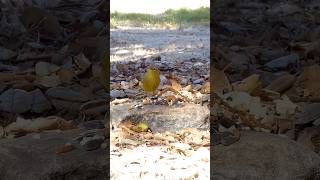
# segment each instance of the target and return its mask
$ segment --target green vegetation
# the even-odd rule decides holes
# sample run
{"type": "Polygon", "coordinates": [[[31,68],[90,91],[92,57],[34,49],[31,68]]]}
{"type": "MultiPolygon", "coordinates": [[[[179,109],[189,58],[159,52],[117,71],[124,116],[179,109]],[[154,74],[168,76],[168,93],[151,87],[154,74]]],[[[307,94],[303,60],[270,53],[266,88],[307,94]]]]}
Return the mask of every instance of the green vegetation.
{"type": "Polygon", "coordinates": [[[205,26],[209,26],[210,22],[210,9],[207,7],[203,7],[193,10],[184,8],[176,10],[170,9],[161,14],[156,15],[137,13],[126,13],[112,12],[110,16],[110,23],[111,27],[122,26],[136,26],[141,27],[150,26],[154,27],[181,28],[200,25],[205,26]]]}

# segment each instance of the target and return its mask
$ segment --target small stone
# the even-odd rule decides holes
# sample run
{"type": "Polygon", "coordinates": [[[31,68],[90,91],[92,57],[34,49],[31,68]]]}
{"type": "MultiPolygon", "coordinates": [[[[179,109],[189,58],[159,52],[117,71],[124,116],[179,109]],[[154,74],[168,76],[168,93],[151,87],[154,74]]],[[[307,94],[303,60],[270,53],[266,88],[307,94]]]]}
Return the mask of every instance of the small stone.
{"type": "Polygon", "coordinates": [[[168,82],[167,78],[163,75],[160,75],[160,85],[162,86],[168,82]]]}
{"type": "Polygon", "coordinates": [[[95,100],[89,101],[81,105],[80,110],[82,112],[85,114],[98,114],[105,113],[107,110],[106,100],[104,99],[97,99],[95,100]]]}
{"type": "Polygon", "coordinates": [[[221,134],[221,144],[226,145],[224,146],[228,146],[236,142],[241,138],[239,137],[238,137],[229,132],[224,132],[222,133],[221,134]]]}
{"type": "Polygon", "coordinates": [[[110,96],[114,98],[123,97],[127,96],[126,95],[123,90],[111,90],[110,92],[110,96]]]}
{"type": "Polygon", "coordinates": [[[9,49],[8,49],[1,47],[0,48],[0,61],[8,60],[18,55],[17,54],[17,53],[9,49]]]}
{"type": "Polygon", "coordinates": [[[54,100],[51,100],[52,105],[57,109],[60,110],[66,110],[71,111],[75,113],[78,113],[80,106],[81,108],[81,103],[77,102],[68,101],[56,99],[52,99],[54,100]]]}
{"type": "Polygon", "coordinates": [[[86,71],[91,65],[91,63],[87,57],[84,57],[86,56],[82,53],[78,54],[80,55],[74,56],[75,65],[76,64],[82,71],[86,71]]]}
{"type": "Polygon", "coordinates": [[[52,88],[51,88],[46,91],[46,95],[51,96],[49,97],[60,99],[69,101],[82,102],[89,100],[89,98],[85,95],[81,93],[74,91],[65,87],[54,87],[52,88]]]}
{"type": "Polygon", "coordinates": [[[87,121],[82,124],[84,128],[88,130],[93,129],[103,129],[105,128],[104,123],[100,120],[90,120],[92,121],[87,121]]]}
{"type": "Polygon", "coordinates": [[[27,92],[23,90],[17,89],[9,89],[1,94],[0,97],[0,109],[8,112],[17,113],[21,113],[26,112],[29,110],[30,110],[32,102],[32,96],[27,92]]]}
{"type": "Polygon", "coordinates": [[[102,143],[101,146],[102,149],[106,149],[108,146],[108,144],[106,143],[102,143]]]}
{"type": "Polygon", "coordinates": [[[320,118],[319,118],[317,119],[312,123],[316,126],[319,126],[320,124],[320,118]]]}
{"type": "Polygon", "coordinates": [[[31,92],[32,100],[31,111],[37,113],[41,113],[47,110],[50,110],[51,108],[51,104],[44,95],[41,90],[37,89],[31,92]]]}
{"type": "Polygon", "coordinates": [[[80,143],[86,151],[90,151],[95,150],[100,148],[102,143],[104,142],[104,137],[100,136],[95,136],[93,137],[87,137],[83,138],[81,142],[80,143]]]}
{"type": "Polygon", "coordinates": [[[201,78],[202,79],[198,79],[194,81],[193,80],[193,84],[200,84],[204,82],[205,81],[201,78]]]}

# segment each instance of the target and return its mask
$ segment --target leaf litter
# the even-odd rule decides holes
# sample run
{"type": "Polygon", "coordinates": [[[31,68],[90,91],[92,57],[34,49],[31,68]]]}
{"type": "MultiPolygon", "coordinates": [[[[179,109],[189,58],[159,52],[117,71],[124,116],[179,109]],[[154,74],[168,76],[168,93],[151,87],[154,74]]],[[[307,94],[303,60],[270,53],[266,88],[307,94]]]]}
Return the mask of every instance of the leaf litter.
{"type": "Polygon", "coordinates": [[[317,141],[319,134],[317,122],[319,110],[316,105],[319,101],[319,61],[317,49],[319,45],[318,36],[317,20],[312,19],[318,14],[315,7],[315,1],[301,2],[274,1],[266,2],[232,1],[215,3],[212,11],[215,18],[212,23],[214,28],[210,31],[215,36],[213,44],[213,60],[210,65],[214,67],[211,77],[213,87],[211,93],[214,101],[211,107],[211,114],[218,137],[223,131],[230,132],[230,126],[239,129],[249,129],[282,135],[305,145],[318,153],[319,145],[317,141]]]}

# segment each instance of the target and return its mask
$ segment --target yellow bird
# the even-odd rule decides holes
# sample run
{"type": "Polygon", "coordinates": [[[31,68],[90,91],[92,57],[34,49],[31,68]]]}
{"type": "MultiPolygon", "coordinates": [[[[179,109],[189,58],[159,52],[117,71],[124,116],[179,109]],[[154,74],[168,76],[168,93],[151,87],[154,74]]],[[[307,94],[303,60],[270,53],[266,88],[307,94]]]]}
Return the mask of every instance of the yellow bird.
{"type": "Polygon", "coordinates": [[[142,88],[147,92],[152,92],[154,94],[160,83],[160,73],[158,69],[154,67],[149,67],[143,77],[141,82],[142,84],[142,88]]]}

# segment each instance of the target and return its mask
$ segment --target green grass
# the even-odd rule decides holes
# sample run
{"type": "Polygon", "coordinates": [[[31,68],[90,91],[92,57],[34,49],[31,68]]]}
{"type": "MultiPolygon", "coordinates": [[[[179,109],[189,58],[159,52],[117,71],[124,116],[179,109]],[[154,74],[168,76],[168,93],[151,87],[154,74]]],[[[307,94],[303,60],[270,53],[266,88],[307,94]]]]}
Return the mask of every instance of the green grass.
{"type": "Polygon", "coordinates": [[[205,26],[209,26],[210,22],[210,9],[207,7],[203,7],[193,10],[184,8],[176,10],[170,9],[161,14],[156,15],[137,13],[128,13],[112,12],[110,15],[110,23],[111,27],[122,26],[134,26],[143,27],[147,26],[158,27],[164,27],[181,28],[200,25],[205,26]]]}

